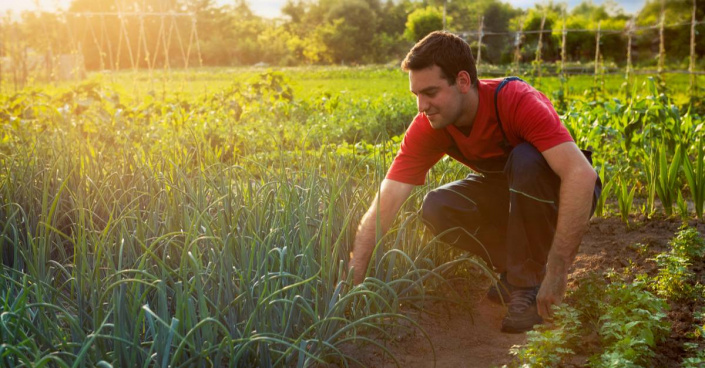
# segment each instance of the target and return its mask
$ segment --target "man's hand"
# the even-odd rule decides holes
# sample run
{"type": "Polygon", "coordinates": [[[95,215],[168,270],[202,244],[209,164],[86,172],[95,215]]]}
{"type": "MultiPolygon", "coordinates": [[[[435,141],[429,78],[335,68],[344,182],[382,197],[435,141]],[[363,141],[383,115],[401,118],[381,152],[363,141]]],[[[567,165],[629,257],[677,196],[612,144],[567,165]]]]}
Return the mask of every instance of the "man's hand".
{"type": "Polygon", "coordinates": [[[537,306],[539,315],[545,320],[551,321],[552,315],[552,306],[561,304],[564,297],[567,285],[567,273],[558,271],[560,272],[548,272],[545,277],[542,283],[537,296],[537,306]]]}
{"type": "Polygon", "coordinates": [[[546,150],[543,154],[552,170],[558,175],[561,180],[558,215],[553,243],[547,258],[546,274],[538,293],[537,298],[538,313],[545,319],[550,320],[552,316],[552,306],[561,304],[565,294],[569,269],[573,262],[584,233],[587,230],[597,174],[577,147],[574,142],[567,142],[546,150]]]}
{"type": "Polygon", "coordinates": [[[376,226],[379,221],[380,226],[379,233],[384,234],[390,227],[399,209],[412,192],[414,185],[403,183],[388,179],[384,179],[381,184],[380,192],[375,197],[373,203],[362,219],[355,238],[349,272],[353,270],[353,281],[355,285],[360,284],[364,279],[367,269],[376,241],[377,230],[376,226]]]}

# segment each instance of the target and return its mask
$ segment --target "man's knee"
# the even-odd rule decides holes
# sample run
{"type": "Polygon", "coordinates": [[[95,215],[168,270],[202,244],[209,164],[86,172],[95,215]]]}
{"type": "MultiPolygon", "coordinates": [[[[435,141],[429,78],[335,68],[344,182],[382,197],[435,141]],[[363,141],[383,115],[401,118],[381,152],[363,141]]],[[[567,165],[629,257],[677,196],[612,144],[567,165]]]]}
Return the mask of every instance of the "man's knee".
{"type": "Polygon", "coordinates": [[[446,198],[442,192],[438,190],[433,190],[424,197],[421,210],[423,220],[427,225],[431,225],[432,229],[436,231],[438,230],[438,226],[443,223],[443,215],[447,209],[445,205],[446,198]]]}
{"type": "Polygon", "coordinates": [[[514,148],[511,152],[505,168],[505,172],[512,188],[516,189],[541,182],[550,183],[552,184],[559,180],[557,176],[550,167],[541,153],[532,145],[528,143],[522,143],[514,148]]]}

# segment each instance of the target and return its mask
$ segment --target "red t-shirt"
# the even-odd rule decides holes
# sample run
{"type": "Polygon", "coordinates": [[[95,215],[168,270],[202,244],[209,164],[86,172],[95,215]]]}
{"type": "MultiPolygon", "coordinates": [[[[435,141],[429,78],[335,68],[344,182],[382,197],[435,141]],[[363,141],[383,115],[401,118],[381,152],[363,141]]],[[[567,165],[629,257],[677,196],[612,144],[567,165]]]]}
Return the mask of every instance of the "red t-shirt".
{"type": "MultiPolygon", "coordinates": [[[[479,104],[470,135],[466,136],[454,124],[438,130],[432,128],[429,121],[423,113],[418,114],[407,130],[397,154],[385,178],[409,184],[423,185],[427,171],[446,154],[476,170],[472,162],[496,159],[506,157],[505,151],[502,147],[503,137],[496,118],[494,100],[494,92],[502,79],[479,80],[478,87],[479,104]]],[[[509,146],[513,147],[527,141],[542,152],[559,144],[574,141],[560,119],[550,101],[540,92],[522,81],[512,81],[505,85],[498,95],[497,105],[509,146]]]]}

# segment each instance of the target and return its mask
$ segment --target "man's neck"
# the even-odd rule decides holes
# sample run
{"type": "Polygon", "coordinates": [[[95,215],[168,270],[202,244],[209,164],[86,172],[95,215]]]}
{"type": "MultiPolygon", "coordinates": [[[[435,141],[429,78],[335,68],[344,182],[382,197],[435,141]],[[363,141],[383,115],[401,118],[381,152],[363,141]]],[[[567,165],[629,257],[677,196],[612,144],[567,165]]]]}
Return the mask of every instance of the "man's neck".
{"type": "Polygon", "coordinates": [[[469,133],[472,128],[477,112],[479,104],[479,99],[478,86],[476,85],[467,93],[464,105],[464,110],[460,120],[454,124],[458,129],[465,133],[465,132],[469,133]]]}

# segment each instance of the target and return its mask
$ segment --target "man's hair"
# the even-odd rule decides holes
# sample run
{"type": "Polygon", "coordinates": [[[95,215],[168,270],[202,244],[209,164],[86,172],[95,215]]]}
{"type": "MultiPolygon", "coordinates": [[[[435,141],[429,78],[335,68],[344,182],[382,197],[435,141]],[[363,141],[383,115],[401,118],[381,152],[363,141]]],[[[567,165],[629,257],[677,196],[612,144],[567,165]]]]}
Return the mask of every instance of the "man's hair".
{"type": "Polygon", "coordinates": [[[449,85],[454,85],[459,72],[465,70],[469,75],[473,85],[477,85],[477,73],[474,58],[470,46],[461,38],[451,33],[440,31],[434,31],[415,44],[400,65],[405,72],[412,70],[417,71],[436,65],[439,66],[442,72],[442,77],[448,81],[449,85]]]}

